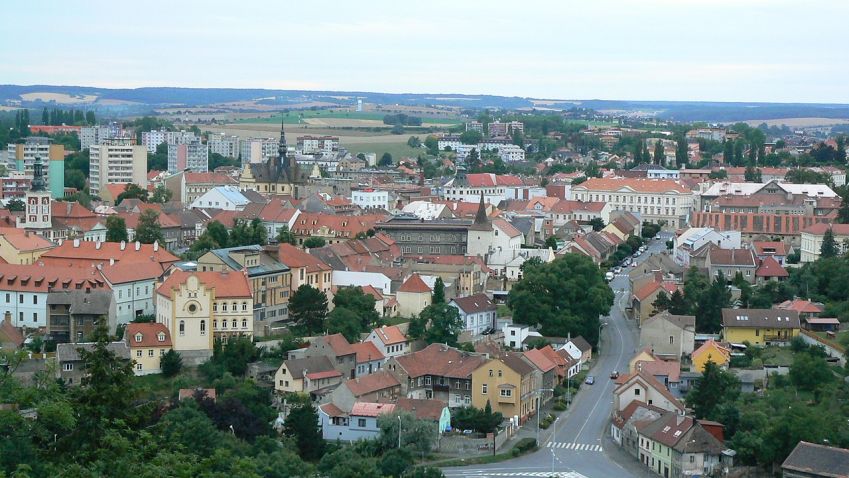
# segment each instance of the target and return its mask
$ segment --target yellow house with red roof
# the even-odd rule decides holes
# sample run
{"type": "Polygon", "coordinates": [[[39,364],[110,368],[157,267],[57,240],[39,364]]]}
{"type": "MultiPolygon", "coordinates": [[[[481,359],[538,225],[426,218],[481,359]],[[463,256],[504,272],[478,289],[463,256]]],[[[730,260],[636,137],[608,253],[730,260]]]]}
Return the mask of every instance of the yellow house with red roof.
{"type": "Polygon", "coordinates": [[[414,273],[405,281],[397,291],[396,296],[398,303],[398,309],[399,315],[406,317],[419,314],[424,308],[431,304],[432,296],[432,290],[419,275],[414,273]]]}
{"type": "Polygon", "coordinates": [[[704,372],[705,364],[710,360],[724,369],[730,364],[731,349],[711,339],[707,341],[697,349],[691,355],[693,367],[698,372],[704,372]]]}
{"type": "Polygon", "coordinates": [[[130,350],[130,356],[134,362],[133,366],[135,375],[144,375],[161,373],[160,359],[172,348],[171,336],[167,327],[160,323],[129,323],[125,331],[125,339],[130,350]]]}
{"type": "Polygon", "coordinates": [[[0,256],[6,263],[13,264],[34,264],[39,259],[41,255],[53,248],[54,244],[35,233],[21,229],[5,228],[0,233],[0,256]]]}

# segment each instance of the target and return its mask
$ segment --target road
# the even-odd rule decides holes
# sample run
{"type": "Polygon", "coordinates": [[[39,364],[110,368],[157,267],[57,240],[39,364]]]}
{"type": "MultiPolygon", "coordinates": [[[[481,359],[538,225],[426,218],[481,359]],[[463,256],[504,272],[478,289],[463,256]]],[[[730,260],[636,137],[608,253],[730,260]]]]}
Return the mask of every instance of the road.
{"type": "MultiPolygon", "coordinates": [[[[511,460],[494,464],[442,469],[446,477],[478,478],[515,477],[604,478],[612,477],[633,478],[646,476],[642,466],[634,459],[632,464],[627,459],[623,461],[624,467],[609,457],[604,450],[617,446],[608,437],[609,420],[612,409],[612,392],[615,386],[609,377],[612,371],[627,371],[629,361],[638,346],[638,329],[625,318],[624,311],[630,296],[627,268],[609,283],[615,293],[615,300],[609,316],[602,320],[608,324],[603,328],[601,347],[590,373],[595,377],[596,381],[592,386],[585,385],[574,398],[571,408],[556,422],[554,440],[548,439],[537,452],[511,460]]],[[[645,260],[651,254],[665,250],[665,239],[650,241],[647,251],[638,258],[638,262],[645,260]]]]}

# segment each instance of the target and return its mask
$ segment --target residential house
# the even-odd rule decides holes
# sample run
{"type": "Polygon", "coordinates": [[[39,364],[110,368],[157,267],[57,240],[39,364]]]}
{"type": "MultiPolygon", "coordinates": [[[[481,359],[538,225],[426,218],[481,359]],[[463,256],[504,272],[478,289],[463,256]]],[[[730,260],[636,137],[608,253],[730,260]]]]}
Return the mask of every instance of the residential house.
{"type": "Polygon", "coordinates": [[[731,348],[711,339],[704,343],[692,353],[691,357],[692,361],[692,368],[698,372],[703,373],[705,368],[705,364],[710,361],[723,368],[727,368],[730,363],[731,353],[731,348]]]}
{"type": "Polygon", "coordinates": [[[720,231],[710,228],[698,228],[692,227],[687,229],[679,235],[675,237],[673,248],[674,259],[677,264],[688,268],[690,265],[690,257],[695,251],[707,244],[713,244],[722,249],[739,249],[741,246],[741,236],[739,232],[735,231],[720,231]]]}
{"type": "Polygon", "coordinates": [[[776,260],[780,265],[784,266],[787,256],[792,252],[792,248],[785,243],[780,241],[754,241],[752,244],[756,257],[761,260],[765,260],[768,256],[776,260]]]}
{"type": "MultiPolygon", "coordinates": [[[[557,364],[541,349],[530,349],[522,353],[527,362],[530,362],[537,370],[541,379],[539,386],[536,392],[541,403],[548,403],[553,397],[554,388],[560,383],[557,371],[557,364]]],[[[549,350],[554,350],[547,346],[549,350]]]]}
{"type": "Polygon", "coordinates": [[[331,267],[318,258],[296,247],[289,244],[280,244],[278,248],[278,258],[281,263],[289,267],[291,274],[291,293],[293,293],[302,285],[308,285],[330,295],[332,286],[332,274],[331,267]]]}
{"type": "Polygon", "coordinates": [[[720,249],[711,249],[707,258],[706,267],[709,275],[712,279],[722,273],[726,280],[731,281],[737,274],[741,274],[744,279],[750,283],[754,283],[756,279],[755,273],[758,267],[758,263],[752,249],[720,249]]]}
{"type": "Polygon", "coordinates": [[[681,363],[677,360],[652,360],[650,361],[641,361],[636,363],[635,368],[637,372],[643,372],[653,377],[677,398],[681,399],[684,395],[681,390],[680,384],[681,380],[681,363]]]}
{"type": "Polygon", "coordinates": [[[592,359],[592,346],[581,336],[573,337],[569,337],[566,342],[561,348],[567,351],[570,357],[578,362],[583,369],[592,359]]]}
{"type": "Polygon", "coordinates": [[[464,330],[475,336],[494,331],[495,327],[497,305],[485,294],[482,293],[464,297],[458,297],[449,301],[449,305],[456,307],[459,311],[459,315],[464,325],[464,330]]]}
{"type": "Polygon", "coordinates": [[[119,263],[126,264],[130,263],[151,262],[158,264],[163,272],[167,270],[180,259],[161,247],[156,243],[152,244],[105,242],[87,242],[76,239],[64,242],[42,255],[39,262],[47,266],[73,267],[84,268],[107,264],[112,265],[119,263]]]}
{"type": "Polygon", "coordinates": [[[656,420],[668,412],[652,405],[648,405],[639,400],[633,400],[625,409],[620,411],[616,410],[613,411],[611,422],[611,436],[616,443],[623,448],[635,458],[639,458],[640,441],[638,434],[638,430],[656,420]]]}
{"type": "Polygon", "coordinates": [[[375,344],[369,341],[359,342],[351,345],[356,353],[356,362],[355,377],[361,377],[376,372],[380,370],[385,359],[384,355],[378,349],[375,344]]]}
{"type": "Polygon", "coordinates": [[[189,204],[192,209],[199,209],[203,208],[212,209],[218,209],[226,211],[239,211],[244,210],[246,206],[252,202],[265,202],[264,198],[260,195],[253,191],[241,191],[238,186],[230,185],[213,187],[198,197],[189,204]],[[258,196],[258,198],[248,196],[258,196]],[[259,198],[260,201],[254,200],[259,198]]]}
{"type": "Polygon", "coordinates": [[[395,403],[396,411],[406,411],[412,414],[418,419],[437,423],[438,432],[443,433],[449,430],[451,426],[451,417],[450,410],[443,402],[436,400],[414,399],[399,397],[395,403]]]}
{"type": "Polygon", "coordinates": [[[801,246],[800,253],[800,263],[814,262],[820,258],[823,240],[827,231],[831,230],[839,252],[841,254],[846,252],[849,241],[849,224],[825,223],[818,223],[801,230],[800,235],[801,246]]]}
{"type": "Polygon", "coordinates": [[[784,478],[843,478],[849,475],[849,449],[838,448],[804,441],[800,441],[781,465],[784,478]]]}
{"type": "Polygon", "coordinates": [[[23,344],[25,339],[23,335],[18,328],[17,328],[12,324],[11,313],[6,312],[0,325],[0,349],[12,350],[20,348],[23,344]]]}
{"type": "Polygon", "coordinates": [[[389,326],[384,325],[378,328],[373,329],[369,335],[365,340],[374,344],[381,354],[387,359],[400,356],[405,355],[410,351],[410,342],[399,326],[395,325],[389,326]]]}
{"type": "Polygon", "coordinates": [[[725,340],[732,343],[742,343],[747,341],[753,345],[767,345],[773,343],[787,343],[800,333],[801,324],[798,312],[791,310],[769,309],[722,309],[722,335],[725,340]]]}
{"type": "Polygon", "coordinates": [[[650,405],[656,406],[664,410],[678,414],[683,413],[685,409],[684,405],[673,395],[669,391],[665,386],[656,380],[653,376],[646,372],[637,371],[629,376],[619,385],[614,390],[614,411],[622,411],[634,400],[638,400],[650,405]]]}
{"type": "Polygon", "coordinates": [[[163,323],[131,323],[126,326],[124,338],[129,348],[131,357],[134,361],[134,375],[144,375],[162,373],[160,360],[172,347],[170,333],[163,323]]]}
{"type": "Polygon", "coordinates": [[[277,197],[273,197],[263,207],[258,216],[267,230],[267,237],[271,240],[275,240],[283,229],[292,231],[301,212],[298,208],[292,207],[291,203],[282,198],[277,197]]]}
{"type": "Polygon", "coordinates": [[[494,412],[500,412],[505,417],[518,417],[520,425],[537,412],[538,391],[540,382],[536,368],[527,361],[518,353],[507,352],[497,357],[491,358],[480,364],[472,373],[472,406],[479,409],[484,409],[488,402],[494,412]]]}
{"type": "MultiPolygon", "coordinates": [[[[504,346],[514,349],[523,349],[523,343],[530,337],[537,337],[541,338],[542,336],[536,329],[530,326],[522,324],[508,323],[501,329],[504,336],[504,346]]],[[[576,353],[580,358],[580,351],[576,353]]]]}
{"type": "Polygon", "coordinates": [[[401,384],[402,395],[410,398],[439,400],[452,408],[472,405],[472,372],[488,359],[482,355],[461,351],[443,344],[432,344],[421,350],[407,355],[390,358],[383,368],[395,376],[401,384]]]}
{"type": "Polygon", "coordinates": [[[664,223],[666,228],[674,230],[688,223],[688,217],[694,206],[693,192],[677,181],[666,179],[604,178],[591,178],[580,184],[572,187],[572,195],[575,200],[583,201],[608,202],[613,210],[622,210],[639,214],[643,220],[657,224],[664,223]]]}
{"type": "Polygon", "coordinates": [[[104,325],[109,333],[116,330],[115,318],[116,314],[116,307],[112,290],[60,290],[48,293],[46,302],[48,315],[46,332],[48,337],[57,343],[78,343],[90,338],[95,329],[100,325],[104,325]]]}
{"type": "Polygon", "coordinates": [[[797,298],[785,301],[775,306],[773,308],[784,310],[794,310],[799,313],[800,318],[817,317],[824,311],[823,304],[797,298]]]}
{"type": "Polygon", "coordinates": [[[639,434],[642,444],[641,462],[658,474],[666,478],[683,478],[689,476],[711,476],[720,471],[722,467],[721,460],[724,447],[722,442],[695,419],[673,414],[668,414],[643,427],[639,434]]]}
{"type": "Polygon", "coordinates": [[[326,440],[353,442],[359,440],[376,439],[380,434],[380,429],[378,425],[378,419],[380,415],[392,413],[395,408],[395,404],[386,403],[356,402],[348,414],[332,403],[324,404],[318,407],[319,422],[322,432],[322,436],[326,440]]]}
{"type": "Polygon", "coordinates": [[[419,314],[424,308],[431,304],[432,298],[432,289],[424,282],[419,274],[414,273],[408,278],[404,282],[396,292],[396,299],[398,302],[398,311],[401,316],[408,317],[419,314]]]}
{"type": "Polygon", "coordinates": [[[126,324],[143,315],[155,315],[155,309],[154,293],[159,279],[164,275],[161,265],[155,262],[132,262],[128,263],[117,263],[110,265],[104,265],[100,270],[103,277],[113,292],[116,304],[116,324],[126,324]]]}
{"type": "Polygon", "coordinates": [[[667,311],[663,311],[649,318],[642,323],[640,330],[640,348],[650,347],[655,355],[666,358],[674,358],[679,360],[683,357],[691,355],[694,349],[695,325],[695,317],[687,315],[677,315],[671,314],[667,311]]]}
{"type": "Polygon", "coordinates": [[[284,360],[275,373],[274,380],[274,390],[278,393],[319,393],[332,389],[339,385],[344,379],[343,375],[335,369],[330,359],[324,356],[313,357],[284,360]]]}
{"type": "Polygon", "coordinates": [[[357,402],[392,402],[401,396],[402,390],[401,384],[394,375],[386,371],[380,371],[375,373],[347,380],[337,387],[325,397],[322,401],[332,403],[344,411],[350,411],[357,402]]]}
{"type": "MultiPolygon", "coordinates": [[[[90,352],[94,350],[95,343],[78,343],[74,344],[66,343],[57,344],[56,355],[56,378],[62,380],[66,385],[79,386],[87,375],[85,368],[85,364],[79,353],[79,349],[83,349],[90,352]]],[[[130,350],[125,341],[107,343],[107,349],[122,360],[131,361],[130,350]]]]}
{"type": "Polygon", "coordinates": [[[656,273],[657,278],[642,285],[635,291],[632,297],[632,313],[635,320],[642,325],[643,321],[647,320],[657,313],[654,304],[660,294],[665,293],[668,299],[678,288],[678,285],[671,281],[663,280],[660,273],[656,273]]]}
{"type": "Polygon", "coordinates": [[[335,334],[315,337],[304,351],[304,357],[326,356],[333,364],[335,369],[339,371],[346,378],[356,378],[357,356],[357,352],[342,334],[335,334]]]}
{"type": "Polygon", "coordinates": [[[212,272],[187,272],[175,269],[157,290],[156,322],[165,324],[171,334],[174,350],[181,353],[184,363],[201,363],[211,356],[215,339],[226,340],[231,337],[240,336],[253,337],[253,296],[247,276],[241,272],[212,272]]]}
{"type": "Polygon", "coordinates": [[[755,272],[756,284],[762,284],[772,280],[779,281],[787,279],[789,276],[789,272],[782,267],[774,257],[767,256],[765,259],[759,260],[759,265],[755,272]]]}
{"type": "Polygon", "coordinates": [[[8,264],[35,264],[42,255],[56,246],[53,243],[34,232],[21,229],[3,228],[0,232],[0,258],[8,264]]]}

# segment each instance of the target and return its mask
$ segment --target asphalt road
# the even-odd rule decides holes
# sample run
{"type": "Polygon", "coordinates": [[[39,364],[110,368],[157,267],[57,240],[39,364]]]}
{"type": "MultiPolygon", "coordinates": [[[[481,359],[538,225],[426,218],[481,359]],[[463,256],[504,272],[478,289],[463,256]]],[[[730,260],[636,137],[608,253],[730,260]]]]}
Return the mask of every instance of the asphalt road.
{"type": "MultiPolygon", "coordinates": [[[[555,424],[554,439],[547,439],[538,451],[515,459],[493,464],[442,469],[446,477],[484,478],[514,477],[606,478],[611,477],[634,478],[650,476],[636,460],[627,458],[614,461],[607,453],[616,453],[621,457],[623,453],[608,436],[609,420],[612,409],[614,383],[609,378],[612,371],[627,371],[629,361],[638,346],[639,330],[625,319],[624,310],[630,295],[627,271],[624,267],[622,272],[609,283],[615,293],[615,300],[609,317],[602,319],[607,325],[603,327],[601,348],[590,373],[596,380],[594,386],[585,385],[574,398],[570,410],[562,415],[555,424]]],[[[650,254],[665,250],[665,239],[650,241],[647,252],[638,257],[638,262],[645,260],[650,254]]]]}

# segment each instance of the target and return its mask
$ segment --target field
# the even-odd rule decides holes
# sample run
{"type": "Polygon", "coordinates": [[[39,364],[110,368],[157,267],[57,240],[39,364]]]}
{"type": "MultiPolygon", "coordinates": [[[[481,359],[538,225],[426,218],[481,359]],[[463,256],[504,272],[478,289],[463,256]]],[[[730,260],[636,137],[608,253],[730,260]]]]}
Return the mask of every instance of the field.
{"type": "Polygon", "coordinates": [[[849,119],[822,118],[816,117],[809,117],[805,118],[788,118],[764,120],[750,120],[746,121],[747,124],[755,127],[765,122],[769,126],[778,126],[785,125],[789,127],[800,127],[831,126],[836,125],[849,124],[849,119]]]}
{"type": "Polygon", "coordinates": [[[361,152],[365,153],[372,152],[376,153],[379,160],[383,153],[387,152],[392,155],[393,159],[397,162],[397,160],[403,157],[408,157],[415,158],[420,154],[424,154],[426,150],[420,149],[415,149],[407,146],[406,142],[407,136],[402,136],[406,141],[402,143],[371,143],[351,144],[347,147],[350,153],[354,155],[361,152]]]}
{"type": "Polygon", "coordinates": [[[24,101],[33,101],[54,102],[58,104],[68,104],[89,103],[96,100],[98,96],[92,95],[72,95],[61,93],[33,92],[29,93],[25,93],[20,95],[24,101]]]}
{"type": "MultiPolygon", "coordinates": [[[[282,115],[278,114],[256,118],[244,118],[237,121],[237,123],[273,123],[280,124],[282,118],[286,124],[299,124],[304,123],[324,126],[345,127],[383,127],[390,128],[392,125],[385,125],[382,120],[386,113],[382,112],[370,112],[366,111],[360,112],[345,110],[320,110],[316,111],[305,110],[296,112],[292,111],[282,115]]],[[[422,117],[423,125],[438,126],[449,126],[460,123],[461,120],[453,118],[434,118],[422,117]]]]}

